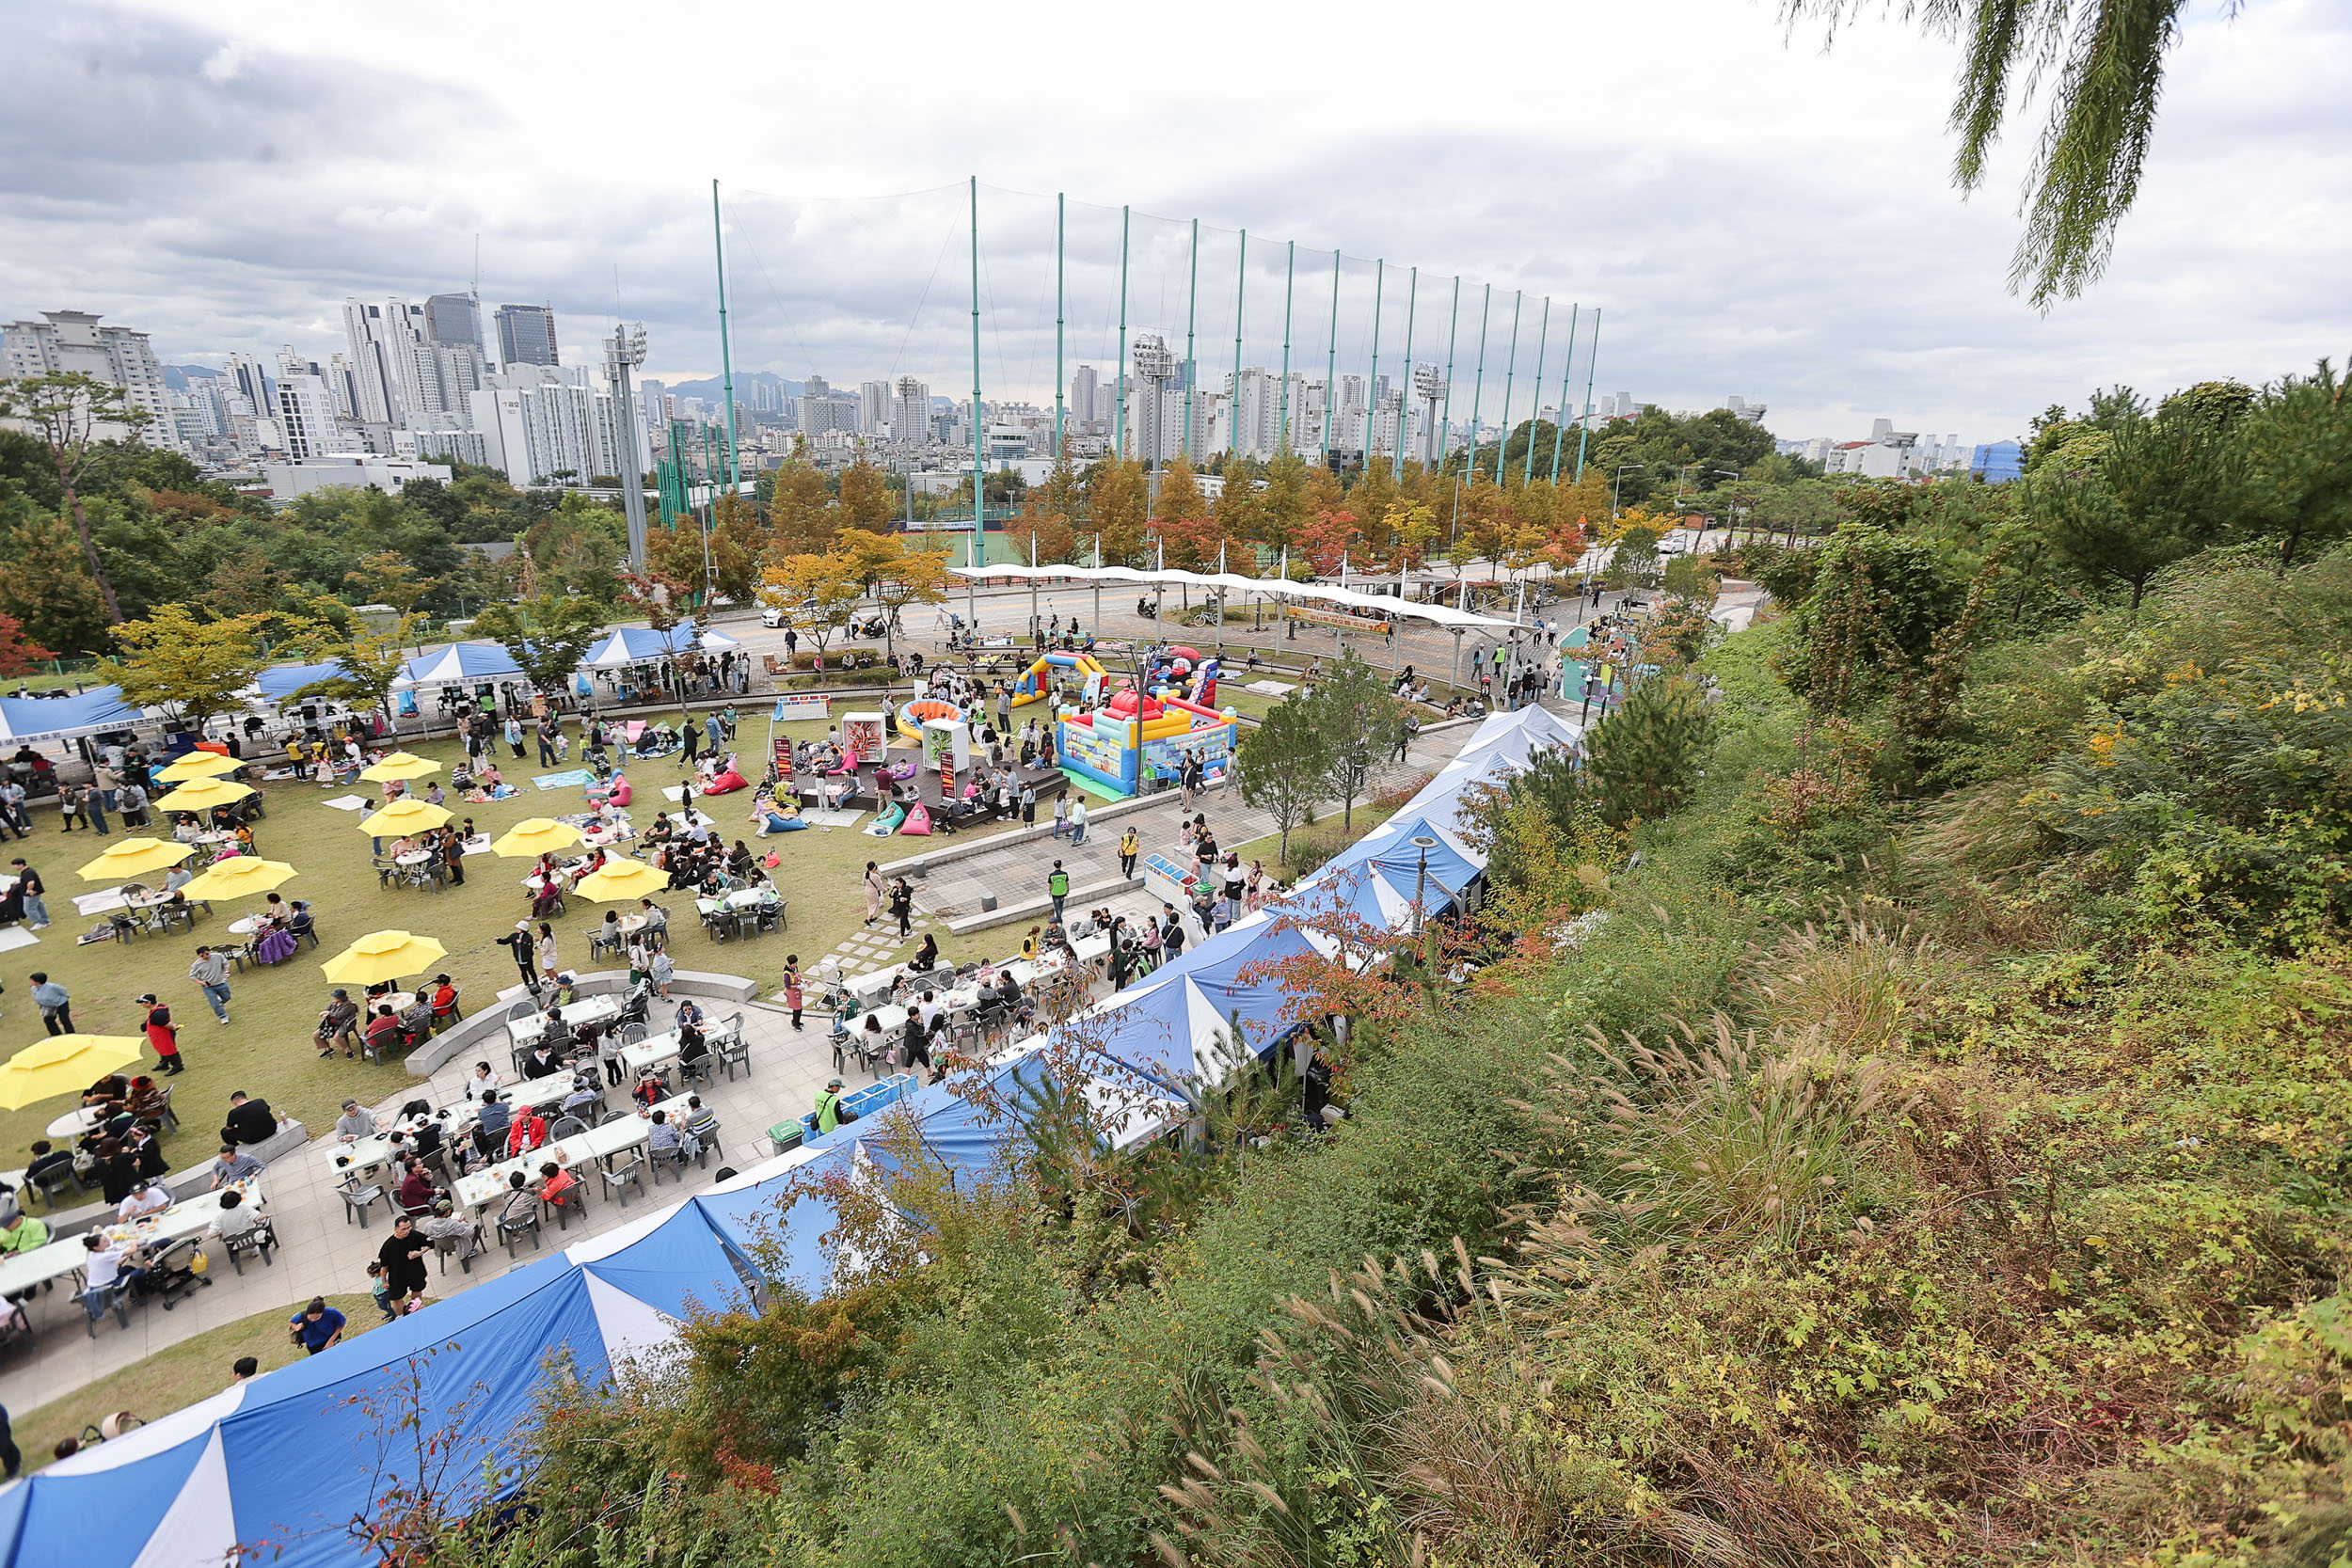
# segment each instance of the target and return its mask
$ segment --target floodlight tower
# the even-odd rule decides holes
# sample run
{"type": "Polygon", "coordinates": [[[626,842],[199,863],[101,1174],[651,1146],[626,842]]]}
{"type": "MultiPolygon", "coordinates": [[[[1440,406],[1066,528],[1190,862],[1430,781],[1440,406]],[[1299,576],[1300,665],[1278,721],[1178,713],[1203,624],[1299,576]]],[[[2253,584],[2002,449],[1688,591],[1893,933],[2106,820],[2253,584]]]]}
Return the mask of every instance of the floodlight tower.
{"type": "Polygon", "coordinates": [[[1416,398],[1426,405],[1423,433],[1427,450],[1426,466],[1431,472],[1436,472],[1440,455],[1436,449],[1438,437],[1438,408],[1448,397],[1450,390],[1449,383],[1435,364],[1415,364],[1411,378],[1416,398]]]}
{"type": "Polygon", "coordinates": [[[622,488],[631,572],[644,573],[646,543],[646,521],[644,493],[644,464],[639,453],[637,422],[630,372],[646,359],[646,335],[643,323],[617,324],[605,345],[605,372],[615,392],[622,488]]]}
{"type": "Polygon", "coordinates": [[[1165,420],[1162,404],[1168,384],[1175,375],[1177,360],[1161,335],[1149,333],[1137,335],[1133,346],[1133,372],[1138,384],[1137,411],[1146,421],[1137,433],[1137,455],[1152,472],[1164,462],[1165,420]]]}

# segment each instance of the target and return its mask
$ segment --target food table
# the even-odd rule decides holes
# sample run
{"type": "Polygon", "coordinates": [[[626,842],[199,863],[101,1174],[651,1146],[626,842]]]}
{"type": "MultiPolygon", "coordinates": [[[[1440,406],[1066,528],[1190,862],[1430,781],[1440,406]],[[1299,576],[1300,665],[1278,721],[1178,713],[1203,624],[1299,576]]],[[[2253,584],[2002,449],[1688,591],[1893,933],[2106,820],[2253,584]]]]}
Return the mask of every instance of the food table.
{"type": "MultiPolygon", "coordinates": [[[[622,1004],[618,997],[604,993],[564,1006],[559,1011],[565,1023],[576,1030],[583,1023],[597,1022],[618,1016],[622,1004]]],[[[535,1012],[522,1018],[510,1021],[506,1026],[514,1045],[526,1046],[540,1038],[546,1028],[544,1012],[535,1012]]]]}
{"type": "Polygon", "coordinates": [[[645,1040],[623,1048],[620,1058],[624,1067],[627,1080],[632,1080],[647,1067],[663,1065],[676,1058],[681,1047],[681,1037],[676,1031],[649,1036],[645,1040]]]}

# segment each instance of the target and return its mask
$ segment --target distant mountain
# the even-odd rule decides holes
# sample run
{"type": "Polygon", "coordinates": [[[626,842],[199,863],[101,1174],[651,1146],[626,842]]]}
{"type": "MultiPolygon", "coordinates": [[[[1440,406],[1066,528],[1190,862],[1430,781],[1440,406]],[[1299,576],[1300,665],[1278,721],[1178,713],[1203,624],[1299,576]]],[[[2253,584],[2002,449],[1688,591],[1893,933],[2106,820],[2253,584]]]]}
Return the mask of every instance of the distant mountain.
{"type": "MultiPolygon", "coordinates": [[[[787,379],[767,372],[745,372],[735,375],[735,390],[739,402],[750,403],[749,390],[755,385],[764,385],[777,388],[781,396],[799,397],[803,393],[803,383],[787,379]]],[[[715,404],[723,399],[723,378],[710,377],[702,379],[665,384],[665,390],[672,395],[701,398],[715,404]]]]}
{"type": "Polygon", "coordinates": [[[193,378],[217,378],[222,372],[212,368],[199,365],[167,365],[163,367],[167,389],[185,392],[193,378]]]}

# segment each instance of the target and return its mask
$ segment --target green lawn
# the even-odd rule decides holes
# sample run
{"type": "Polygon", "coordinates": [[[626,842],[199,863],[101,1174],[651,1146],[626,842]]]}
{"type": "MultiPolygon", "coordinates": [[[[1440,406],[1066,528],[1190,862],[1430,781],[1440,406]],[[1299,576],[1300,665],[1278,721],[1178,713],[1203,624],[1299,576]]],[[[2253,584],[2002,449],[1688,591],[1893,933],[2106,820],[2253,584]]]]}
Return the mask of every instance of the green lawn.
{"type": "MultiPolygon", "coordinates": [[[[56,1442],[99,1423],[106,1414],[126,1410],[150,1422],[217,1392],[229,1385],[232,1364],[245,1355],[255,1356],[262,1372],[288,1365],[306,1355],[290,1338],[288,1322],[307,1302],[307,1298],[211,1329],[119,1370],[41,1407],[11,1413],[12,1431],[28,1473],[51,1463],[56,1442]]],[[[327,1304],[346,1315],[346,1339],[374,1327],[384,1321],[369,1293],[326,1296],[327,1304]]]]}
{"type": "MultiPolygon", "coordinates": [[[[138,1034],[137,994],[151,990],[167,1000],[180,1023],[187,1071],[174,1082],[182,1130],[165,1140],[174,1169],[209,1159],[232,1089],[260,1095],[321,1133],[346,1094],[373,1103],[415,1083],[397,1061],[318,1060],[309,1041],[329,990],[318,965],[364,933],[394,927],[435,937],[449,949],[443,967],[463,989],[467,1011],[478,1010],[517,977],[507,951],[494,942],[528,912],[524,862],[483,854],[468,858],[466,885],[441,893],[381,889],[370,866],[371,845],[355,814],[326,809],[324,800],[351,792],[281,781],[263,784],[269,814],[257,829],[262,855],[292,863],[302,873],[280,889],[282,896],[309,900],[317,914],[323,943],[273,969],[231,974],[230,1027],[217,1025],[185,972],[199,940],[230,940],[223,927],[244,911],[222,902],[189,933],[76,946],[73,939],[94,922],[75,916],[70,895],[103,885],[82,882],[75,871],[108,842],[86,833],[61,834],[54,811],[36,814],[36,837],[12,847],[44,875],[54,924],[35,945],[6,954],[0,973],[8,989],[0,1021],[0,1053],[8,1054],[44,1035],[25,975],[41,969],[71,990],[76,1025],[84,1034],[138,1034]]],[[[774,879],[790,903],[787,933],[718,947],[700,928],[684,895],[670,895],[678,967],[747,974],[767,990],[778,983],[788,953],[814,963],[863,919],[859,875],[867,860],[885,862],[921,852],[920,840],[871,838],[855,828],[816,829],[751,843],[784,856],[774,879]]],[[[582,810],[579,789],[541,791],[529,786],[536,767],[508,758],[520,797],[487,805],[451,804],[494,837],[524,818],[582,810]]],[[[74,1101],[63,1096],[0,1116],[0,1164],[23,1165],[30,1144],[74,1101]]],[[[579,900],[557,925],[562,962],[590,968],[586,937],[602,910],[579,900]]],[[[631,769],[640,828],[666,804],[658,792],[681,771],[673,758],[631,769]]],[[[708,802],[725,838],[750,837],[747,794],[708,802]]],[[[768,738],[768,721],[753,715],[740,735],[747,771],[768,738]]],[[[453,740],[411,748],[448,763],[460,753],[453,740]]],[[[780,728],[801,738],[825,727],[810,722],[780,728]]]]}
{"type": "MultiPolygon", "coordinates": [[[[1317,868],[1395,815],[1396,807],[1359,801],[1352,812],[1347,828],[1342,828],[1340,814],[1333,808],[1315,822],[1292,831],[1289,845],[1295,853],[1311,844],[1322,851],[1307,869],[1317,868]]],[[[1255,859],[1265,862],[1268,874],[1283,880],[1294,879],[1306,872],[1279,859],[1280,834],[1270,834],[1237,847],[1236,850],[1245,864],[1255,859]]]]}

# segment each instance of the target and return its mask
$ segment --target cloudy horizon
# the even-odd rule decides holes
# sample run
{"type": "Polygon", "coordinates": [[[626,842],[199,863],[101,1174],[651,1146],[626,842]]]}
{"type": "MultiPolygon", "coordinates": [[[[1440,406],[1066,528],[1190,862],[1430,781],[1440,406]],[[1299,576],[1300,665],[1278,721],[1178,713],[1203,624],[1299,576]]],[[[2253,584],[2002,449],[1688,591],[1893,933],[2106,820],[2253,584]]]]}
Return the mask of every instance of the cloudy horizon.
{"type": "Polygon", "coordinates": [[[484,305],[551,303],[565,363],[595,363],[595,340],[615,318],[647,323],[650,375],[672,383],[719,372],[709,181],[722,182],[734,369],[848,383],[907,372],[959,397],[973,378],[968,174],[980,178],[981,388],[988,398],[1054,396],[1054,190],[1069,191],[1064,366],[1116,364],[1120,210],[1130,201],[1128,332],[1161,331],[1180,356],[1193,291],[1189,218],[1201,220],[1194,349],[1205,385],[1232,368],[1238,229],[1249,230],[1243,361],[1280,363],[1287,270],[1294,368],[1359,373],[1370,366],[1377,256],[1381,369],[1399,370],[1409,308],[1416,360],[1442,360],[1453,279],[1464,279],[1454,349],[1457,422],[1478,396],[1488,422],[1584,389],[1592,311],[1602,313],[1596,390],[1686,408],[1745,396],[1783,437],[1861,436],[1873,419],[1978,442],[2020,433],[2036,409],[2119,381],[2153,394],[2210,375],[2258,382],[2352,353],[2342,277],[2352,242],[2352,119],[2339,89],[2352,64],[2352,19],[2313,0],[2257,0],[2232,21],[2217,3],[2185,18],[2139,200],[2103,282],[2043,317],[2006,287],[2018,185],[2040,119],[2013,123],[1985,189],[1964,201],[1951,187],[1946,115],[1956,48],[1872,16],[1847,25],[1833,50],[1739,0],[1582,17],[1516,5],[1463,21],[1388,7],[1329,20],[1235,6],[1109,15],[1048,5],[967,46],[960,11],[898,8],[889,25],[676,7],[652,30],[639,9],[598,5],[510,16],[494,33],[473,8],[246,6],[231,24],[189,0],[142,0],[14,19],[20,90],[0,112],[9,246],[0,256],[0,313],[78,308],[149,332],[166,363],[215,363],[226,353],[342,352],[341,301],[465,289],[479,261],[484,305]],[[1563,361],[1571,302],[1579,309],[1576,365],[1563,361]],[[1398,60],[1432,62],[1425,81],[1397,75],[1398,60]],[[1473,395],[1482,308],[1486,373],[1473,395]]]}

